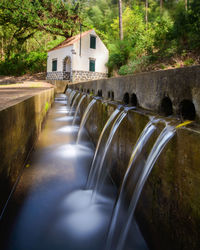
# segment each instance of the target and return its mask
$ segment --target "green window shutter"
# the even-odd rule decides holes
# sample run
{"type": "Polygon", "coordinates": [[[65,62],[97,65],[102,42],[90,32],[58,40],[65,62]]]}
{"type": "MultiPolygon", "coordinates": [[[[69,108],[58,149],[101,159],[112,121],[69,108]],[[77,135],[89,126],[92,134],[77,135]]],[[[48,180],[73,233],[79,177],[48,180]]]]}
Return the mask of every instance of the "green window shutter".
{"type": "Polygon", "coordinates": [[[94,36],[90,36],[90,48],[95,49],[96,49],[96,37],[94,36]]]}
{"type": "Polygon", "coordinates": [[[95,60],[90,60],[89,69],[91,72],[95,72],[95,60]]]}
{"type": "Polygon", "coordinates": [[[57,71],[57,60],[53,60],[52,63],[52,71],[57,71]]]}

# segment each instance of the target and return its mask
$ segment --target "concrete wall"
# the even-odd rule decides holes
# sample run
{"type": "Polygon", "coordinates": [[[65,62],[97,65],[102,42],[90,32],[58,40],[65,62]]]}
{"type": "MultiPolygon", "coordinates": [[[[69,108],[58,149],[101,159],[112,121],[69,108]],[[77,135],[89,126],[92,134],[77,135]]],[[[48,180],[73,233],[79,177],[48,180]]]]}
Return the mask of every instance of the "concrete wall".
{"type": "Polygon", "coordinates": [[[2,210],[14,184],[23,168],[25,160],[33,145],[37,137],[41,130],[42,124],[46,114],[47,110],[51,105],[53,101],[54,97],[54,89],[50,88],[42,91],[36,95],[29,98],[15,105],[9,107],[0,111],[0,168],[0,214],[2,210]]]}
{"type": "Polygon", "coordinates": [[[85,92],[89,91],[97,94],[98,90],[102,91],[103,98],[108,99],[109,92],[113,94],[114,100],[118,101],[122,101],[125,93],[129,94],[130,100],[132,93],[136,95],[139,107],[149,110],[155,111],[160,113],[162,109],[162,103],[163,99],[167,97],[171,101],[173,110],[173,115],[178,115],[180,110],[180,105],[183,100],[187,100],[191,101],[194,105],[196,110],[196,121],[200,122],[200,66],[189,67],[176,69],[159,71],[153,72],[143,73],[122,77],[98,80],[75,84],[70,86],[70,88],[75,89],[83,90],[85,92]]]}
{"type": "Polygon", "coordinates": [[[48,82],[54,85],[55,86],[57,87],[55,89],[56,93],[64,93],[69,83],[69,81],[63,80],[48,80],[48,82]]]}
{"type": "MultiPolygon", "coordinates": [[[[200,130],[198,124],[194,124],[187,127],[178,129],[175,135],[167,145],[158,159],[142,191],[136,211],[135,215],[140,228],[151,249],[161,250],[186,250],[191,249],[196,250],[200,249],[200,230],[199,226],[200,216],[200,159],[199,155],[200,141],[200,130]]],[[[106,167],[111,166],[111,171],[113,179],[118,187],[120,186],[135,144],[143,129],[149,120],[148,114],[143,111],[130,111],[118,129],[111,144],[106,160],[106,167]]],[[[107,104],[97,101],[86,124],[87,130],[95,145],[106,121],[116,107],[114,104],[107,104]]],[[[157,137],[165,125],[161,121],[158,125],[156,130],[150,140],[143,149],[142,154],[134,164],[133,171],[138,170],[145,161],[157,137]]],[[[134,186],[131,177],[126,189],[130,199],[134,186]]],[[[81,107],[81,117],[91,98],[89,96],[83,100],[81,107]]]]}

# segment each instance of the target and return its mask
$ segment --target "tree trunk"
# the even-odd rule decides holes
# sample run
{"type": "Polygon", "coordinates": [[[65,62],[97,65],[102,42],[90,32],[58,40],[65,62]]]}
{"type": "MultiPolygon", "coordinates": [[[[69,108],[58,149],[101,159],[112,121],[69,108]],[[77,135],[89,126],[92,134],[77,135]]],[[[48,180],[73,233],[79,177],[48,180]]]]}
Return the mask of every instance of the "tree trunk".
{"type": "Polygon", "coordinates": [[[185,0],[185,9],[187,12],[188,8],[188,0],[185,0]]]}
{"type": "Polygon", "coordinates": [[[145,18],[146,26],[146,30],[148,27],[148,0],[146,0],[145,7],[145,18]]]}
{"type": "Polygon", "coordinates": [[[160,13],[162,13],[163,5],[163,0],[160,0],[160,13]]]}
{"type": "Polygon", "coordinates": [[[119,0],[119,32],[120,40],[123,40],[123,32],[122,17],[122,0],[119,0]]]}
{"type": "Polygon", "coordinates": [[[3,62],[4,54],[4,43],[3,38],[2,36],[1,43],[1,59],[3,62]]]}

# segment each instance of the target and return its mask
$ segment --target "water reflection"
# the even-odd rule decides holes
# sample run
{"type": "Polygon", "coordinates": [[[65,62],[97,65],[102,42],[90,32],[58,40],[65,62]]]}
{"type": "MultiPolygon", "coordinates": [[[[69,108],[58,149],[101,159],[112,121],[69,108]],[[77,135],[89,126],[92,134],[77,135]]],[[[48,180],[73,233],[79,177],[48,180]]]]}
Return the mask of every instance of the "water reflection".
{"type": "Polygon", "coordinates": [[[65,144],[67,145],[63,145],[56,149],[56,155],[63,157],[72,158],[80,156],[92,156],[93,154],[93,150],[90,148],[82,145],[72,144],[65,144]]]}
{"type": "Polygon", "coordinates": [[[74,133],[78,132],[79,128],[79,126],[65,126],[63,127],[62,127],[56,130],[56,132],[61,133],[74,133]]]}
{"type": "Polygon", "coordinates": [[[57,121],[67,121],[65,122],[69,121],[72,121],[73,120],[73,116],[63,116],[65,117],[61,117],[54,119],[57,121]]]}

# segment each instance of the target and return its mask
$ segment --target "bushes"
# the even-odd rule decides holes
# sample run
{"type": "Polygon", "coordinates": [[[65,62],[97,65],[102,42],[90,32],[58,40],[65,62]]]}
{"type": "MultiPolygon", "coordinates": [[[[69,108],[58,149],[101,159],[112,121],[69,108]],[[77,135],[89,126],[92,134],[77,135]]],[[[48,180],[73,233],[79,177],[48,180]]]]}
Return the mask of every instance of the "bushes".
{"type": "Polygon", "coordinates": [[[143,56],[143,57],[135,59],[136,60],[130,60],[128,64],[121,66],[118,73],[121,75],[123,75],[132,74],[137,72],[142,71],[143,68],[149,63],[150,57],[146,56],[143,56]]]}
{"type": "Polygon", "coordinates": [[[0,75],[12,75],[19,76],[28,73],[36,73],[41,72],[46,70],[46,66],[47,54],[46,52],[32,52],[28,53],[15,54],[9,59],[5,59],[5,61],[1,62],[0,65],[0,75]]]}
{"type": "Polygon", "coordinates": [[[131,46],[129,42],[130,41],[117,41],[109,46],[110,54],[110,56],[107,65],[110,74],[113,70],[116,70],[120,68],[123,65],[127,63],[130,56],[131,46]]]}

